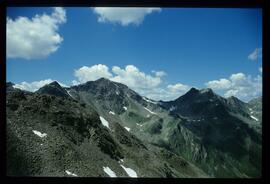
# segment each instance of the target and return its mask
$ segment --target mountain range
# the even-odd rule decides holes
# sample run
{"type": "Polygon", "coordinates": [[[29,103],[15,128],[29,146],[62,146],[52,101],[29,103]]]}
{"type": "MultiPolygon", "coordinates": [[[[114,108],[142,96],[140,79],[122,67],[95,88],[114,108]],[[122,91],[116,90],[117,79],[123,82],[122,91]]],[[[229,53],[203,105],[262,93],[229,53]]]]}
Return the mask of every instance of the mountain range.
{"type": "Polygon", "coordinates": [[[235,97],[223,98],[210,89],[201,89],[191,88],[187,93],[172,101],[156,101],[140,95],[123,84],[111,81],[105,78],[101,78],[95,81],[89,81],[83,84],[69,87],[63,87],[56,82],[45,85],[35,92],[30,92],[14,88],[14,83],[6,82],[7,150],[7,174],[13,176],[64,176],[95,177],[155,177],[198,178],[238,178],[261,177],[262,121],[262,98],[258,97],[246,103],[235,97]]]}

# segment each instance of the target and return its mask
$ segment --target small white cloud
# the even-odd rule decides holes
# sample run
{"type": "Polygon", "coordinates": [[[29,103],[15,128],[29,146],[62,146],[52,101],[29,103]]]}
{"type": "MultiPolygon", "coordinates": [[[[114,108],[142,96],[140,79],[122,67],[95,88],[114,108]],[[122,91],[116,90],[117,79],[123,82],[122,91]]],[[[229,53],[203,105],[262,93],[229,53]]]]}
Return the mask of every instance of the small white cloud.
{"type": "Polygon", "coordinates": [[[159,12],[162,10],[159,8],[137,8],[113,7],[95,7],[97,8],[93,8],[94,14],[95,12],[98,16],[98,22],[103,22],[117,23],[123,25],[121,26],[126,26],[131,24],[138,25],[144,20],[145,16],[154,12],[159,12]]]}
{"type": "Polygon", "coordinates": [[[17,19],[13,20],[7,16],[6,31],[6,38],[7,36],[6,45],[7,43],[6,53],[8,58],[21,58],[30,60],[31,59],[43,58],[57,51],[59,47],[63,40],[63,38],[59,35],[58,31],[59,25],[66,22],[66,11],[62,8],[55,8],[51,15],[44,14],[40,15],[36,15],[31,19],[24,17],[18,17],[17,19]]]}
{"type": "MultiPolygon", "coordinates": [[[[21,84],[15,84],[14,86],[15,88],[19,88],[19,89],[33,92],[37,90],[45,85],[50,83],[54,81],[56,81],[56,80],[49,79],[45,79],[45,80],[30,82],[24,82],[26,81],[19,83],[21,84]]],[[[57,81],[60,85],[64,87],[66,87],[68,86],[64,84],[58,81],[57,81]]]]}
{"type": "Polygon", "coordinates": [[[128,65],[124,68],[126,69],[121,69],[120,67],[116,66],[113,67],[112,70],[115,75],[111,80],[125,84],[135,90],[146,89],[156,87],[162,82],[161,77],[154,76],[148,75],[143,72],[142,72],[136,67],[132,65],[128,65]]]}
{"type": "Polygon", "coordinates": [[[189,86],[179,83],[172,85],[168,85],[167,88],[172,92],[180,92],[187,91],[189,88],[189,86]]]}
{"type": "Polygon", "coordinates": [[[75,85],[79,83],[83,83],[89,81],[93,81],[103,77],[108,78],[112,77],[112,75],[109,71],[109,69],[106,65],[98,64],[90,67],[84,66],[80,68],[74,72],[75,77],[79,78],[78,79],[78,81],[75,81],[74,79],[73,84],[75,85]]]}
{"type": "Polygon", "coordinates": [[[205,85],[210,88],[215,89],[227,89],[231,87],[231,82],[227,79],[222,78],[223,79],[218,80],[215,80],[207,82],[205,85]]]}
{"type": "Polygon", "coordinates": [[[256,48],[250,55],[249,53],[248,59],[253,60],[253,61],[259,59],[257,58],[262,58],[262,48],[256,48]]]}
{"type": "Polygon", "coordinates": [[[153,70],[150,72],[154,73],[157,77],[162,77],[168,74],[165,73],[167,72],[161,71],[157,71],[153,70]]]}
{"type": "Polygon", "coordinates": [[[262,67],[259,67],[259,70],[261,74],[262,72],[262,67]]]}

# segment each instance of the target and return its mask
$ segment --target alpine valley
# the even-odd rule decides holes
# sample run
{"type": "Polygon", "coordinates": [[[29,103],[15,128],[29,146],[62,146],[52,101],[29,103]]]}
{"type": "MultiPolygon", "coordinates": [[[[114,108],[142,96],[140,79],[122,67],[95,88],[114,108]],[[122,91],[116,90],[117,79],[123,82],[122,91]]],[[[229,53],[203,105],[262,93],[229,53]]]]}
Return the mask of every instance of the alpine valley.
{"type": "Polygon", "coordinates": [[[165,177],[188,178],[256,178],[261,177],[262,123],[262,97],[254,99],[247,103],[240,100],[235,97],[223,98],[208,88],[199,90],[192,87],[187,93],[172,101],[156,101],[143,97],[123,84],[100,78],[100,79],[75,86],[63,87],[56,82],[45,85],[35,92],[30,92],[14,88],[14,83],[6,83],[7,176],[42,176],[115,177],[147,177],[154,178],[165,177]]]}

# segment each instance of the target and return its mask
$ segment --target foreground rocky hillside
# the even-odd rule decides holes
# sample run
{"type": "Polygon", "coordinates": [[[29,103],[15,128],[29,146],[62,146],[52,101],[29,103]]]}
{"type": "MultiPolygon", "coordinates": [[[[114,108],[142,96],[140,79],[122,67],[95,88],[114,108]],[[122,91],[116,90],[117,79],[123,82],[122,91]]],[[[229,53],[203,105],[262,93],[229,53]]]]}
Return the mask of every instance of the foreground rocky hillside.
{"type": "Polygon", "coordinates": [[[210,89],[197,90],[193,88],[184,95],[173,101],[168,102],[156,101],[141,96],[123,84],[113,82],[104,78],[94,81],[90,81],[84,84],[67,88],[63,88],[56,82],[46,85],[34,93],[19,90],[12,87],[13,83],[7,83],[7,118],[8,174],[13,175],[60,176],[72,176],[72,173],[79,176],[156,177],[261,177],[261,99],[254,99],[247,104],[234,97],[224,98],[216,94],[210,89]]]}
{"type": "Polygon", "coordinates": [[[66,92],[57,84],[53,83],[45,87],[49,90],[40,89],[37,93],[32,93],[12,88],[12,84],[7,84],[7,174],[15,176],[67,176],[118,177],[208,177],[205,173],[178,155],[165,149],[161,148],[145,143],[129,132],[116,121],[108,121],[96,112],[92,107],[61,94],[66,92]],[[43,94],[44,92],[53,94],[43,94]]]}

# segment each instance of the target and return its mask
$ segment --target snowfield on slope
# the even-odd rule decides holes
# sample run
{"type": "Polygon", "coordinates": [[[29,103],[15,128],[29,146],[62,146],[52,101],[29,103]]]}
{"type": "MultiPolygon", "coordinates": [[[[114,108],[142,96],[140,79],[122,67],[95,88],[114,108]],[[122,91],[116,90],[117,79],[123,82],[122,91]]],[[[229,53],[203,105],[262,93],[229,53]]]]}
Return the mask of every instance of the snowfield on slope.
{"type": "Polygon", "coordinates": [[[120,165],[130,177],[137,178],[138,177],[136,172],[132,169],[130,168],[126,168],[125,166],[121,165],[120,165]]]}
{"type": "Polygon", "coordinates": [[[110,129],[108,121],[101,116],[100,115],[100,119],[103,125],[104,126],[110,129]]]}
{"type": "Polygon", "coordinates": [[[154,115],[158,114],[154,112],[145,107],[143,108],[145,109],[152,114],[156,114],[154,115]]]}
{"type": "Polygon", "coordinates": [[[122,107],[127,111],[127,107],[126,106],[122,107]]]}
{"type": "Polygon", "coordinates": [[[103,167],[103,171],[111,177],[117,177],[114,171],[113,171],[108,167],[103,167]]]}
{"type": "Polygon", "coordinates": [[[130,131],[130,128],[127,127],[123,127],[128,131],[130,131]]]}
{"type": "Polygon", "coordinates": [[[72,176],[76,176],[77,178],[78,175],[71,172],[67,170],[65,171],[68,175],[72,176]]]}
{"type": "Polygon", "coordinates": [[[46,133],[42,133],[36,130],[32,130],[33,132],[33,133],[42,138],[47,136],[47,134],[46,133]]]}
{"type": "Polygon", "coordinates": [[[251,115],[250,117],[256,121],[259,121],[257,118],[251,115]]]}
{"type": "Polygon", "coordinates": [[[71,98],[76,99],[70,94],[70,90],[66,90],[66,91],[71,98]]]}
{"type": "Polygon", "coordinates": [[[175,106],[171,106],[169,110],[169,111],[173,111],[177,109],[177,107],[175,106]]]}
{"type": "Polygon", "coordinates": [[[151,100],[144,97],[143,98],[144,100],[150,103],[157,104],[157,102],[151,100]]]}
{"type": "Polygon", "coordinates": [[[112,111],[109,111],[109,114],[115,115],[116,114],[112,111]]]}

